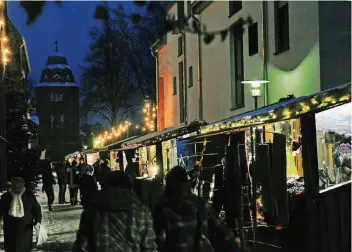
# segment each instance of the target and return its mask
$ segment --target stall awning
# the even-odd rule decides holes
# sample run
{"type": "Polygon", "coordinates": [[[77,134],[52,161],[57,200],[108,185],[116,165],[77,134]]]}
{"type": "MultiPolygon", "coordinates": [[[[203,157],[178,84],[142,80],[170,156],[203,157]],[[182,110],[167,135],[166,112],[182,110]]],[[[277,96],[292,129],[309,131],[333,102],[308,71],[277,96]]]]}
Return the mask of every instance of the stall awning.
{"type": "Polygon", "coordinates": [[[199,131],[201,125],[205,125],[207,123],[203,121],[195,121],[193,122],[192,122],[188,125],[182,125],[180,126],[167,128],[163,130],[155,132],[136,138],[131,141],[126,142],[122,144],[122,148],[131,147],[137,148],[137,147],[155,144],[156,143],[168,140],[174,138],[190,133],[199,131]]]}
{"type": "Polygon", "coordinates": [[[93,148],[95,149],[86,150],[82,152],[78,153],[83,155],[88,154],[95,153],[108,150],[107,147],[104,147],[100,148],[93,148]]]}
{"type": "Polygon", "coordinates": [[[80,154],[77,150],[76,152],[66,155],[65,158],[66,159],[72,158],[80,154]]]}
{"type": "Polygon", "coordinates": [[[106,146],[107,149],[108,147],[108,150],[115,150],[117,151],[120,147],[121,149],[121,145],[126,142],[131,141],[134,139],[140,137],[138,136],[134,136],[132,137],[118,141],[106,146]]]}
{"type": "Polygon", "coordinates": [[[351,101],[351,82],[343,85],[339,86],[313,94],[314,95],[300,97],[280,102],[235,116],[201,127],[200,130],[201,135],[211,134],[223,131],[228,131],[239,128],[257,125],[295,118],[305,113],[319,111],[327,108],[333,106],[351,101]]]}

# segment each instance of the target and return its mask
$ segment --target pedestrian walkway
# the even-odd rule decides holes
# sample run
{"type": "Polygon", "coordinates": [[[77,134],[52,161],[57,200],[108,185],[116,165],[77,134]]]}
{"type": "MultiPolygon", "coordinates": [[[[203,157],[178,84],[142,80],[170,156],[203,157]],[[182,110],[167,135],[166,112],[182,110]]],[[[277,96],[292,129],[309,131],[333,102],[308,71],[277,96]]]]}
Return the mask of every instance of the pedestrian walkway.
{"type": "MultiPolygon", "coordinates": [[[[72,252],[72,245],[75,239],[77,230],[79,226],[80,217],[82,210],[82,206],[72,206],[68,204],[62,205],[57,204],[53,204],[53,211],[49,213],[46,203],[46,198],[45,194],[40,192],[37,196],[37,199],[40,204],[42,208],[42,212],[43,218],[42,223],[47,230],[48,234],[48,239],[46,243],[39,247],[34,249],[33,252],[48,252],[52,251],[67,252],[72,252]]],[[[2,222],[1,220],[0,229],[0,252],[4,251],[3,248],[3,237],[2,222]]],[[[55,189],[55,200],[57,203],[57,192],[55,189]]],[[[35,230],[34,232],[34,238],[35,236],[35,230]]],[[[68,195],[66,198],[68,199],[68,195]]]]}

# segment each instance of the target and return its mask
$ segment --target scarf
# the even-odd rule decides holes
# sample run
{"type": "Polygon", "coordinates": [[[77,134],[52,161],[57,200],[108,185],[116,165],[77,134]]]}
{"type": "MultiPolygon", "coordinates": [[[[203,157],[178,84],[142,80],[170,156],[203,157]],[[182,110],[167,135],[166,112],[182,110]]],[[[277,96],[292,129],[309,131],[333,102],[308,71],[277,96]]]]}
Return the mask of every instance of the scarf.
{"type": "Polygon", "coordinates": [[[10,189],[9,192],[11,194],[12,198],[8,214],[11,216],[18,218],[20,218],[24,217],[24,208],[22,198],[23,193],[25,192],[25,188],[23,188],[22,192],[21,192],[17,194],[15,193],[10,189]]]}

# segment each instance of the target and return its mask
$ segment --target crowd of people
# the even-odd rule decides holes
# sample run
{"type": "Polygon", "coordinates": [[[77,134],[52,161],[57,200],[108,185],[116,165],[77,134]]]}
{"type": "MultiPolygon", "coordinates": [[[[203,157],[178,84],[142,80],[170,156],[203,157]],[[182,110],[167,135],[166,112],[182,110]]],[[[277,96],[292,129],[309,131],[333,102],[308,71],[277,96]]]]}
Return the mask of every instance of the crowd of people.
{"type": "MultiPolygon", "coordinates": [[[[186,171],[181,167],[175,167],[167,175],[162,197],[154,207],[144,205],[139,198],[134,189],[135,178],[123,171],[111,171],[107,162],[97,161],[93,166],[87,165],[82,158],[77,162],[70,163],[63,161],[58,163],[56,169],[59,192],[58,202],[64,205],[67,185],[70,191],[70,205],[78,205],[77,196],[79,190],[81,203],[83,208],[75,242],[73,246],[73,252],[87,251],[91,252],[110,251],[132,252],[137,251],[191,251],[237,251],[237,246],[234,236],[219,216],[207,202],[192,193],[189,178],[186,171]]],[[[11,189],[2,196],[0,203],[0,216],[4,216],[5,252],[26,252],[31,250],[31,242],[34,225],[41,222],[41,212],[40,207],[33,193],[26,191],[23,179],[15,177],[11,183],[11,189]],[[17,214],[14,209],[20,209],[17,214]]],[[[48,208],[51,212],[54,199],[54,192],[53,187],[56,182],[53,176],[49,158],[43,161],[43,190],[48,198],[48,208]]]]}

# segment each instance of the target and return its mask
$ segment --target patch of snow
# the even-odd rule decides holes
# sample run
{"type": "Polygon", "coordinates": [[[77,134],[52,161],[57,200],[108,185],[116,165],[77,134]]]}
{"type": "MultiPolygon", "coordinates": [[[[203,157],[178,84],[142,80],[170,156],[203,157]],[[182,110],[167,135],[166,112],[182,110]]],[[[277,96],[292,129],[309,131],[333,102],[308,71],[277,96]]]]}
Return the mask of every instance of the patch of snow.
{"type": "Polygon", "coordinates": [[[67,82],[43,82],[38,84],[37,88],[42,87],[75,87],[79,88],[79,84],[67,82]]]}
{"type": "Polygon", "coordinates": [[[71,69],[68,65],[60,64],[48,64],[50,65],[46,65],[45,68],[52,69],[58,68],[61,69],[71,69]]]}

